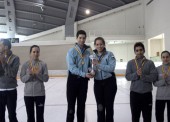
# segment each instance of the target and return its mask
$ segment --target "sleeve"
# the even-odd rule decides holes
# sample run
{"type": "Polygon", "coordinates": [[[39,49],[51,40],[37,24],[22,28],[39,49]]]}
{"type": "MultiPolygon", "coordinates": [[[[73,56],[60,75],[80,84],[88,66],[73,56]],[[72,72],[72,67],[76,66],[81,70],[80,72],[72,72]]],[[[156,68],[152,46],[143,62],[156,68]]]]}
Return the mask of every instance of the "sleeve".
{"type": "MultiPolygon", "coordinates": [[[[170,76],[168,74],[168,76],[165,80],[165,82],[168,84],[166,85],[170,85],[170,76]]],[[[169,72],[169,74],[170,74],[170,73],[169,72]]]]}
{"type": "Polygon", "coordinates": [[[71,50],[69,50],[69,52],[67,54],[66,59],[68,67],[68,70],[73,74],[78,75],[82,77],[85,77],[86,74],[87,73],[83,72],[77,68],[76,63],[76,59],[75,59],[71,50]]]}
{"type": "Polygon", "coordinates": [[[116,61],[115,57],[111,51],[108,56],[108,59],[106,59],[107,64],[106,65],[102,64],[98,64],[97,67],[101,70],[107,72],[114,72],[115,71],[116,61]]]}
{"type": "Polygon", "coordinates": [[[36,76],[38,79],[39,80],[43,82],[47,82],[49,78],[47,64],[45,62],[42,69],[42,71],[43,69],[42,74],[37,74],[36,76]]]}
{"type": "Polygon", "coordinates": [[[134,81],[139,79],[139,75],[138,77],[137,72],[132,72],[132,65],[131,67],[132,63],[130,60],[127,65],[125,77],[128,81],[134,81]]]}
{"type": "Polygon", "coordinates": [[[158,75],[157,71],[153,62],[151,61],[149,65],[149,69],[148,67],[149,71],[149,74],[146,74],[142,73],[141,78],[142,81],[147,82],[153,82],[157,80],[157,75],[158,75]]]}
{"type": "Polygon", "coordinates": [[[165,80],[163,79],[159,80],[155,81],[154,80],[153,85],[157,87],[166,86],[167,84],[165,80]]]}
{"type": "Polygon", "coordinates": [[[32,80],[33,76],[29,74],[30,73],[26,71],[28,70],[26,63],[24,64],[23,64],[22,68],[21,66],[20,78],[23,83],[24,83],[28,82],[32,80]]]}

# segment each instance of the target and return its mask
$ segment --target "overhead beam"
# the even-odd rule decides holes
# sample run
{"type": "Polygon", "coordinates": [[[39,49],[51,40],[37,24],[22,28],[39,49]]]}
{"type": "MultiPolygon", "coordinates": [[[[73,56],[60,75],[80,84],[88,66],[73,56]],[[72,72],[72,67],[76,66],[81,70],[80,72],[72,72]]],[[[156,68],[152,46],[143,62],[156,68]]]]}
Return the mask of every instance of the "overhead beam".
{"type": "Polygon", "coordinates": [[[59,25],[56,25],[44,22],[32,20],[26,19],[17,18],[17,20],[25,21],[29,22],[42,23],[43,24],[52,26],[57,27],[59,25]]]}
{"type": "Polygon", "coordinates": [[[78,14],[76,15],[84,19],[88,17],[78,14]]]}
{"type": "Polygon", "coordinates": [[[65,25],[65,37],[71,37],[75,36],[75,31],[74,24],[77,12],[78,4],[79,4],[79,0],[69,0],[68,10],[67,13],[65,25]]]}
{"type": "Polygon", "coordinates": [[[0,33],[5,33],[6,34],[8,32],[4,31],[0,31],[0,33]]]}
{"type": "Polygon", "coordinates": [[[5,13],[5,9],[0,9],[0,15],[4,15],[5,13]]]}
{"type": "Polygon", "coordinates": [[[36,6],[41,8],[42,6],[42,8],[53,9],[57,10],[61,12],[66,13],[66,10],[64,10],[60,8],[53,7],[49,6],[47,6],[41,3],[37,3],[23,0],[15,0],[16,3],[19,4],[27,5],[32,6],[36,6]]]}
{"type": "Polygon", "coordinates": [[[27,27],[17,26],[17,28],[24,29],[34,30],[41,31],[41,32],[45,30],[40,29],[32,28],[27,27]]]}
{"type": "Polygon", "coordinates": [[[126,3],[125,1],[121,0],[113,0],[114,2],[119,3],[123,5],[127,4],[126,3]]]}
{"type": "Polygon", "coordinates": [[[10,38],[15,38],[16,29],[15,20],[16,16],[15,18],[15,10],[14,1],[12,0],[4,0],[5,10],[6,17],[7,31],[7,36],[10,38]]]}
{"type": "Polygon", "coordinates": [[[56,0],[48,0],[48,2],[51,2],[49,1],[58,3],[68,5],[68,3],[62,1],[56,0]]]}
{"type": "MultiPolygon", "coordinates": [[[[42,14],[40,13],[33,12],[35,13],[26,11],[16,10],[16,12],[23,13],[27,14],[38,15],[38,16],[42,14]]],[[[42,15],[48,18],[49,17],[56,19],[58,19],[62,21],[66,21],[65,20],[64,18],[56,17],[57,16],[53,17],[55,16],[51,16],[44,14],[42,15]]]]}
{"type": "Polygon", "coordinates": [[[101,3],[90,0],[84,0],[86,1],[93,4],[103,7],[104,7],[108,9],[112,9],[112,7],[102,4],[101,3]]]}
{"type": "Polygon", "coordinates": [[[6,17],[6,15],[0,15],[0,17],[6,17]]]}
{"type": "Polygon", "coordinates": [[[0,1],[0,8],[3,9],[4,9],[4,1],[0,1]]]}

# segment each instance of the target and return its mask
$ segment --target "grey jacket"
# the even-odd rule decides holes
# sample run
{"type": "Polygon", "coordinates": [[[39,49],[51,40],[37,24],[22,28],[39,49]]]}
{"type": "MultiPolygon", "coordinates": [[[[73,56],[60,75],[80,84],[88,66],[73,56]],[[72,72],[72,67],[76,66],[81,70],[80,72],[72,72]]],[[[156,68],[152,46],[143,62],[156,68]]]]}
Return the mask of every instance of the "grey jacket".
{"type": "Polygon", "coordinates": [[[9,56],[7,56],[6,61],[7,62],[8,60],[8,63],[3,63],[5,64],[0,63],[0,89],[5,89],[16,88],[17,86],[17,73],[19,68],[20,62],[19,57],[11,53],[13,52],[11,51],[9,56]]]}
{"type": "MultiPolygon", "coordinates": [[[[158,77],[157,81],[154,82],[154,86],[158,87],[157,88],[156,99],[159,100],[170,100],[170,72],[168,73],[169,75],[166,79],[163,79],[162,66],[163,65],[157,67],[158,77]]],[[[164,65],[165,69],[169,67],[170,65],[170,64],[168,65],[164,65]]]]}
{"type": "MultiPolygon", "coordinates": [[[[151,60],[145,59],[145,62],[142,69],[142,75],[140,78],[137,74],[137,70],[136,65],[134,59],[133,59],[129,61],[127,65],[126,71],[126,75],[125,76],[128,81],[132,81],[131,84],[130,90],[138,93],[144,93],[151,92],[153,88],[152,89],[152,84],[157,78],[157,72],[154,64],[151,60]]],[[[141,59],[139,59],[137,61],[139,67],[141,64],[141,59]]]]}
{"type": "MultiPolygon", "coordinates": [[[[39,68],[40,72],[38,75],[34,76],[29,74],[29,71],[30,61],[25,62],[22,67],[21,69],[20,76],[22,82],[25,83],[24,92],[24,96],[44,96],[45,94],[45,89],[44,82],[47,82],[49,78],[48,73],[48,71],[46,63],[44,63],[44,62],[40,60],[38,63],[39,68]]],[[[33,63],[34,65],[34,62],[33,63]]]]}

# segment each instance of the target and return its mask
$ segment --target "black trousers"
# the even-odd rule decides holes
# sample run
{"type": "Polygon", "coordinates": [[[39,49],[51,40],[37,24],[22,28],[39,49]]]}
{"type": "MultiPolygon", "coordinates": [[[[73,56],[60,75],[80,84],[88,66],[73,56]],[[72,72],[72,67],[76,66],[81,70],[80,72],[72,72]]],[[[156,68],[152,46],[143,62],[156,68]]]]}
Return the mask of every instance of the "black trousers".
{"type": "Polygon", "coordinates": [[[36,122],[44,122],[44,110],[45,100],[45,96],[35,96],[37,97],[24,96],[25,105],[26,107],[27,115],[28,119],[27,117],[27,122],[35,122],[35,114],[34,109],[34,105],[36,105],[36,120],[37,120],[36,122]]]}
{"type": "Polygon", "coordinates": [[[0,91],[0,122],[5,122],[5,110],[7,106],[9,117],[9,122],[18,122],[17,118],[16,117],[16,113],[17,97],[17,90],[15,89],[16,90],[4,91],[0,91]]]}
{"type": "Polygon", "coordinates": [[[164,122],[164,113],[166,103],[167,105],[167,118],[168,122],[170,122],[170,100],[156,100],[155,109],[156,107],[156,114],[155,112],[156,116],[156,121],[159,122],[164,122]]]}
{"type": "Polygon", "coordinates": [[[72,122],[74,121],[75,105],[77,99],[77,122],[84,122],[85,116],[85,105],[87,94],[88,84],[88,80],[87,78],[83,78],[75,75],[73,75],[70,73],[67,80],[67,92],[66,90],[67,96],[68,107],[67,110],[67,115],[66,122],[72,122]]]}
{"type": "Polygon", "coordinates": [[[131,91],[130,94],[130,104],[132,116],[132,122],[139,122],[141,112],[142,112],[143,118],[143,122],[151,122],[152,110],[152,94],[151,92],[145,93],[142,94],[131,91]]]}
{"type": "Polygon", "coordinates": [[[97,106],[97,122],[114,122],[113,115],[114,117],[114,101],[117,90],[117,87],[116,80],[115,76],[104,80],[95,80],[94,87],[94,92],[96,100],[97,106]]]}

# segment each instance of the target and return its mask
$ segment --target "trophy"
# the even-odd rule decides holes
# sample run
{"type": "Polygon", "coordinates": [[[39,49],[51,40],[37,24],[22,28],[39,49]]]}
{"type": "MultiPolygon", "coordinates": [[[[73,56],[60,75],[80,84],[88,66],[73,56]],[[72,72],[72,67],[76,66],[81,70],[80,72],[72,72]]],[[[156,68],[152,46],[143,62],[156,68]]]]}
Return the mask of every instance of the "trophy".
{"type": "Polygon", "coordinates": [[[93,61],[96,60],[97,60],[97,58],[95,54],[93,54],[89,56],[92,62],[92,68],[90,73],[93,75],[95,75],[94,66],[93,61]]]}

